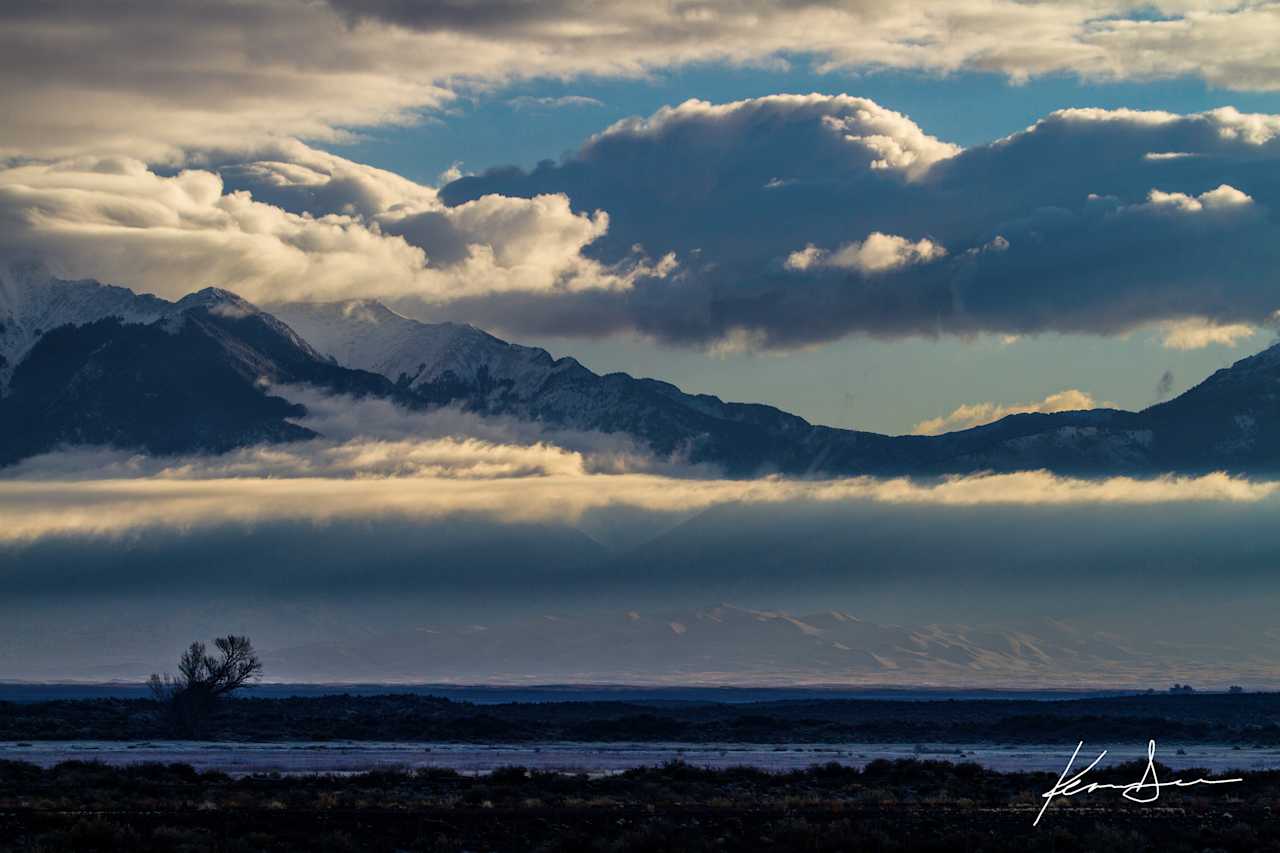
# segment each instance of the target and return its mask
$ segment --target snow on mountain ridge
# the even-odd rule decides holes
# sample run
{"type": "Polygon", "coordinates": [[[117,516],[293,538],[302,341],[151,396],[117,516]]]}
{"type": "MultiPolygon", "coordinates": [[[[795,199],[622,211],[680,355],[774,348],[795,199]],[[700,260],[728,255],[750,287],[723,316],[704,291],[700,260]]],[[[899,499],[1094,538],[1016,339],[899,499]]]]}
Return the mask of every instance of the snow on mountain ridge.
{"type": "Polygon", "coordinates": [[[309,356],[319,360],[326,360],[312,345],[287,324],[271,314],[263,311],[253,304],[232,292],[218,287],[207,287],[183,297],[166,311],[169,323],[185,323],[189,312],[198,309],[224,319],[235,320],[251,317],[255,317],[277,334],[286,339],[296,348],[309,356]]]}
{"type": "Polygon", "coordinates": [[[178,331],[193,311],[206,311],[222,319],[258,318],[301,350],[318,359],[322,358],[306,341],[287,325],[231,291],[211,286],[191,293],[174,302],[148,294],[138,294],[128,288],[103,284],[91,279],[72,281],[58,279],[36,264],[0,264],[0,395],[7,390],[14,370],[47,331],[66,325],[82,326],[113,316],[127,323],[145,324],[162,321],[165,329],[172,333],[178,331]]]}
{"type": "Polygon", "coordinates": [[[555,360],[543,349],[507,343],[471,325],[452,323],[427,324],[402,316],[374,299],[326,303],[289,303],[269,306],[270,311],[301,334],[316,350],[346,366],[372,371],[414,388],[450,380],[470,386],[484,386],[486,377],[490,383],[504,383],[503,394],[528,401],[554,372],[579,365],[572,359],[555,360]]]}
{"type": "Polygon", "coordinates": [[[0,393],[7,388],[14,369],[46,331],[68,324],[83,325],[114,315],[128,322],[151,322],[161,318],[174,306],[155,296],[137,294],[126,288],[100,284],[92,280],[67,281],[55,278],[36,265],[0,266],[0,393]]]}

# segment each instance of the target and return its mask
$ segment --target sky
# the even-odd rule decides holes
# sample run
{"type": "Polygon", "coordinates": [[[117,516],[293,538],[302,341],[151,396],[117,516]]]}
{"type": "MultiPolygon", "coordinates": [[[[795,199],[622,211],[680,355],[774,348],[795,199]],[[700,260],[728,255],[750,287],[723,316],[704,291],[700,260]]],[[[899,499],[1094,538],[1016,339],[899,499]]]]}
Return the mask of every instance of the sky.
{"type": "MultiPolygon", "coordinates": [[[[947,432],[1019,412],[1154,405],[1276,341],[1280,258],[1280,3],[1242,0],[902,0],[679,0],[641,5],[617,0],[450,0],[422,5],[391,0],[16,1],[0,7],[0,260],[35,258],[62,277],[96,279],[173,299],[212,284],[260,304],[373,298],[416,320],[465,322],[604,371],[662,378],[687,391],[774,405],[817,423],[897,434],[947,432]]],[[[79,625],[95,599],[122,613],[151,608],[228,566],[275,566],[259,578],[268,599],[298,603],[294,657],[282,628],[272,647],[303,678],[328,625],[342,623],[348,649],[408,589],[419,607],[386,619],[409,632],[420,618],[523,619],[585,605],[677,611],[728,600],[760,608],[820,609],[831,600],[890,624],[1000,618],[1068,619],[1105,611],[1111,631],[1163,568],[1211,598],[1210,569],[1239,573],[1223,612],[1257,601],[1255,582],[1276,551],[1257,522],[1275,502],[1274,485],[1219,477],[1086,483],[1034,473],[947,483],[724,481],[671,470],[627,455],[598,437],[568,445],[520,426],[440,419],[406,425],[398,414],[362,409],[363,428],[295,452],[249,449],[232,458],[157,460],[76,448],[28,462],[0,478],[0,578],[16,611],[79,625]],[[964,553],[961,570],[902,576],[893,540],[868,549],[838,532],[881,525],[921,541],[910,564],[934,567],[964,553]],[[1114,581],[1102,606],[1063,601],[1059,581],[1084,567],[1114,581]],[[361,604],[336,617],[332,596],[359,593],[361,604]],[[1042,534],[1037,543],[1000,538],[1011,525],[1042,534]]],[[[29,640],[46,655],[26,673],[56,673],[73,652],[50,636],[29,640]]],[[[75,674],[107,672],[77,649],[75,674]]],[[[1249,626],[1271,631],[1266,614],[1249,611],[1249,626]]],[[[334,401],[308,400],[320,423],[334,401]]],[[[953,678],[941,662],[918,678],[953,678]]]]}

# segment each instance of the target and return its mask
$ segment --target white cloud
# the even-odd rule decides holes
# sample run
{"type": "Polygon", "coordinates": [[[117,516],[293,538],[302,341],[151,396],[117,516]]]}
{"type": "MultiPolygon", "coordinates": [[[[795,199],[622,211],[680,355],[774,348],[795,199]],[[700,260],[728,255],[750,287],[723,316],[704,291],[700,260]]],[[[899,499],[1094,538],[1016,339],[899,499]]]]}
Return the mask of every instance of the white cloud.
{"type": "Polygon", "coordinates": [[[0,542],[26,542],[47,537],[116,537],[157,529],[188,531],[230,524],[251,526],[283,521],[316,523],[377,518],[429,520],[465,514],[487,516],[501,522],[577,522],[589,511],[612,507],[671,515],[685,515],[719,505],[812,502],[944,506],[1001,506],[1138,505],[1196,502],[1257,502],[1275,495],[1280,483],[1247,481],[1219,473],[1195,477],[1069,479],[1041,471],[951,478],[935,483],[864,477],[818,481],[773,478],[751,481],[678,478],[646,473],[592,473],[580,454],[546,445],[500,445],[477,440],[449,437],[398,441],[359,439],[341,443],[315,442],[244,450],[216,458],[154,459],[104,451],[29,459],[0,481],[0,507],[7,522],[0,530],[0,542]]]}
{"type": "MultiPolygon", "coordinates": [[[[500,0],[462,4],[409,4],[392,0],[264,0],[258,3],[64,0],[58,3],[11,2],[0,7],[0,111],[7,119],[0,155],[57,158],[82,154],[118,154],[177,163],[210,146],[248,151],[286,136],[337,139],[354,127],[412,122],[466,94],[522,79],[592,75],[637,77],[694,62],[761,63],[816,60],[819,70],[897,68],[934,72],[989,71],[1017,80],[1059,72],[1100,80],[1196,77],[1223,89],[1280,90],[1280,62],[1273,47],[1280,35],[1280,7],[1272,3],[1178,2],[1163,0],[1140,5],[1156,16],[1138,15],[1131,0],[1031,3],[1014,0],[912,0],[890,4],[848,0],[826,3],[710,2],[696,7],[608,0],[585,7],[573,0],[518,5],[500,0]]],[[[915,155],[891,136],[864,140],[882,148],[883,163],[904,167],[915,155]]]]}
{"type": "Polygon", "coordinates": [[[1152,210],[1171,210],[1184,213],[1219,212],[1233,212],[1253,206],[1253,199],[1245,193],[1229,185],[1223,184],[1218,187],[1195,196],[1179,192],[1165,192],[1155,188],[1150,191],[1146,205],[1137,207],[1152,210]]]}
{"type": "Polygon", "coordinates": [[[791,253],[783,264],[787,269],[795,271],[807,271],[825,267],[830,268],[859,271],[865,274],[882,272],[920,263],[927,263],[946,256],[945,248],[928,239],[923,239],[913,242],[904,237],[873,232],[864,241],[847,243],[829,252],[809,244],[804,249],[791,253]]]}
{"type": "MultiPolygon", "coordinates": [[[[1149,129],[1172,128],[1192,124],[1210,131],[1226,143],[1240,143],[1256,146],[1264,145],[1280,135],[1280,115],[1242,113],[1234,107],[1225,106],[1196,114],[1188,115],[1156,110],[1088,108],[1070,108],[1055,111],[1028,128],[1027,132],[1051,132],[1056,126],[1105,125],[1119,126],[1136,125],[1149,129]]],[[[1177,151],[1178,157],[1195,156],[1195,152],[1177,151]]],[[[1158,156],[1152,159],[1166,159],[1158,156]]]]}
{"type": "Polygon", "coordinates": [[[279,153],[292,159],[254,161],[225,169],[228,178],[253,189],[227,191],[222,174],[208,170],[186,170],[166,177],[129,158],[87,158],[0,168],[0,250],[43,256],[58,273],[71,278],[99,278],[175,299],[200,286],[224,286],[254,301],[361,297],[412,298],[424,304],[442,304],[458,298],[517,291],[626,290],[638,275],[665,275],[673,269],[674,259],[653,263],[637,254],[609,266],[585,257],[581,251],[608,231],[607,213],[575,214],[563,193],[526,199],[489,196],[447,209],[433,190],[390,173],[292,144],[279,153]],[[439,239],[428,245],[416,244],[415,224],[432,217],[439,239]],[[274,198],[279,204],[260,201],[255,196],[274,198]]]}
{"type": "Polygon", "coordinates": [[[993,422],[1012,414],[1029,413],[1043,413],[1084,410],[1102,407],[1114,407],[1114,404],[1096,401],[1090,394],[1076,389],[1067,389],[1050,395],[1039,401],[1017,404],[1002,404],[987,402],[961,405],[946,415],[922,421],[914,426],[911,432],[916,435],[937,435],[948,432],[965,429],[993,422]]]}
{"type": "MultiPolygon", "coordinates": [[[[613,139],[662,139],[674,133],[703,133],[702,144],[714,148],[733,149],[743,140],[777,126],[814,124],[825,138],[826,148],[840,158],[860,162],[870,169],[897,172],[909,178],[920,177],[931,165],[960,153],[960,147],[927,134],[909,118],[867,99],[842,94],[828,95],[814,93],[806,95],[782,94],[719,104],[693,98],[673,107],[664,107],[648,117],[634,117],[621,120],[585,142],[583,156],[590,159],[595,149],[605,149],[613,139]]],[[[775,177],[764,185],[773,188],[786,184],[775,177]]]]}
{"type": "Polygon", "coordinates": [[[1164,347],[1176,350],[1190,350],[1201,349],[1211,345],[1234,347],[1243,340],[1257,334],[1257,328],[1247,324],[1217,324],[1202,318],[1190,318],[1168,323],[1162,327],[1162,342],[1164,347]]]}

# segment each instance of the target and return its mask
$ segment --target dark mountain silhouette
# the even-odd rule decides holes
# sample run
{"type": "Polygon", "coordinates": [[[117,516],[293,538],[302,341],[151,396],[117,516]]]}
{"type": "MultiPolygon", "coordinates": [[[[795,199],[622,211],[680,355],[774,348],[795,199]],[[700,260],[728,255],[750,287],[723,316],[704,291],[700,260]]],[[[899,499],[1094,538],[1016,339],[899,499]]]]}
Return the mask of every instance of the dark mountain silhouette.
{"type": "Polygon", "coordinates": [[[245,445],[312,438],[315,433],[288,420],[305,414],[305,409],[265,390],[272,384],[302,382],[343,394],[398,396],[395,386],[381,375],[343,368],[321,357],[283,324],[227,291],[206,289],[165,307],[158,320],[128,323],[113,315],[78,325],[70,323],[42,333],[13,371],[5,397],[0,398],[0,462],[11,462],[64,445],[106,445],[163,454],[186,452],[222,452],[245,445]]]}
{"type": "Polygon", "coordinates": [[[895,436],[818,426],[773,407],[685,393],[670,383],[616,373],[600,376],[571,358],[554,359],[543,349],[513,345],[466,324],[421,324],[372,301],[274,306],[268,314],[228,291],[207,289],[171,303],[88,282],[10,282],[0,323],[9,356],[7,387],[0,383],[0,461],[9,462],[62,445],[112,445],[156,453],[217,452],[256,443],[308,439],[315,433],[293,422],[304,410],[266,390],[274,384],[304,383],[335,393],[386,397],[413,408],[450,402],[478,413],[507,415],[561,429],[624,433],[665,457],[717,466],[734,477],[778,472],[791,475],[921,475],[1038,469],[1078,475],[1226,472],[1271,473],[1280,467],[1280,345],[1238,362],[1175,399],[1136,413],[1111,409],[1009,416],[994,423],[938,436],[895,436]],[[63,325],[37,329],[34,307],[63,325]]]}
{"type": "Polygon", "coordinates": [[[799,417],[766,405],[725,402],[714,396],[686,394],[670,383],[615,373],[599,376],[571,358],[554,359],[544,350],[510,344],[466,324],[424,324],[399,315],[376,302],[279,305],[271,309],[323,353],[346,365],[384,373],[419,393],[430,390],[435,399],[451,399],[479,412],[511,415],[556,427],[632,434],[661,455],[715,464],[737,477],[774,471],[794,475],[917,475],[1043,469],[1075,474],[1229,471],[1251,472],[1272,471],[1280,460],[1280,442],[1266,438],[1280,425],[1280,347],[1244,360],[1174,400],[1138,413],[1112,409],[1012,415],[988,425],[938,436],[893,436],[813,425],[799,417]]]}

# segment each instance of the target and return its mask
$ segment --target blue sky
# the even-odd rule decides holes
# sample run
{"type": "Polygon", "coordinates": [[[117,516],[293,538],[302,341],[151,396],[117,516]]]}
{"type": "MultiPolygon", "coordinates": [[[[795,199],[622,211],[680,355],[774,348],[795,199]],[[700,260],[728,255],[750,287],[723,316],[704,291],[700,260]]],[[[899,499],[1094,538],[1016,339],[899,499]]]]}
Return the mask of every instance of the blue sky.
{"type": "Polygon", "coordinates": [[[544,159],[555,159],[580,145],[585,138],[624,117],[650,114],[663,106],[697,98],[719,103],[782,93],[844,93],[865,97],[909,116],[934,136],[965,146],[991,141],[1022,129],[1053,110],[1074,107],[1130,108],[1188,113],[1232,105],[1244,112],[1280,113],[1280,93],[1217,90],[1194,78],[1145,82],[1087,83],[1072,75],[1056,75],[1014,84],[1001,74],[964,72],[947,75],[894,71],[817,73],[804,57],[790,57],[784,67],[739,67],[713,64],[656,72],[639,79],[542,79],[475,91],[443,110],[425,112],[420,125],[361,129],[362,139],[354,144],[325,146],[337,153],[431,183],[455,162],[470,172],[511,164],[529,167],[544,159]],[[562,98],[568,96],[591,98],[599,104],[558,107],[519,107],[511,103],[522,98],[562,98]]]}

